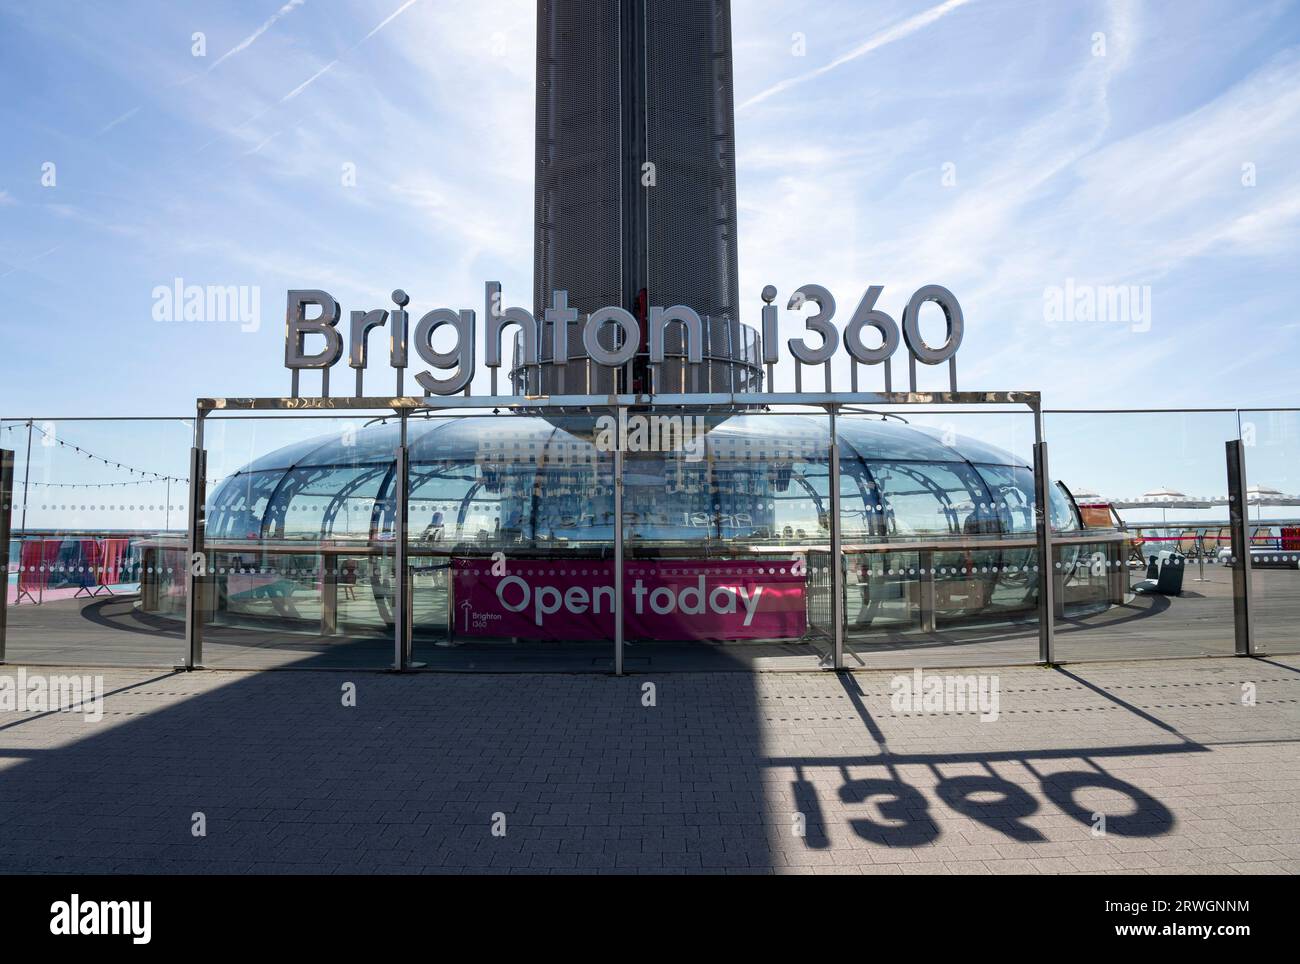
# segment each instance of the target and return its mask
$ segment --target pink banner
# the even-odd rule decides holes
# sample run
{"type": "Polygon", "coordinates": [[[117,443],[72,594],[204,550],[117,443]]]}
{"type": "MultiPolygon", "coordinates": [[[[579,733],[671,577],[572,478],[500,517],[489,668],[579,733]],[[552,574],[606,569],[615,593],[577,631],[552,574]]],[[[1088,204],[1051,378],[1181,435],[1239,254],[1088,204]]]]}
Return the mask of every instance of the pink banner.
{"type": "Polygon", "coordinates": [[[129,548],[129,538],[107,538],[102,541],[102,567],[99,579],[99,584],[105,586],[117,585],[123,581],[124,574],[124,564],[129,548]]]}
{"type": "Polygon", "coordinates": [[[25,595],[34,600],[38,600],[50,582],[62,545],[63,540],[59,538],[27,540],[21,543],[17,599],[25,595]]]}
{"type": "MultiPolygon", "coordinates": [[[[791,560],[749,561],[626,561],[624,569],[625,637],[629,639],[686,640],[786,639],[802,637],[806,627],[805,579],[791,560]]],[[[453,559],[455,635],[552,639],[611,639],[613,635],[613,563],[597,561],[509,560],[494,568],[491,559],[453,559]]]]}

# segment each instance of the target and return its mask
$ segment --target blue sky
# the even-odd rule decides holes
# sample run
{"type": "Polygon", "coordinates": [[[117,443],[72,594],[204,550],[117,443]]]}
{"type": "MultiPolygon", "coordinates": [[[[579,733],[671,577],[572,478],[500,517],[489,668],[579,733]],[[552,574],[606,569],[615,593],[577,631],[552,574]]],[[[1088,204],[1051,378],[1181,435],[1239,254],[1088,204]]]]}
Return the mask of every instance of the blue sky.
{"type": "MultiPolygon", "coordinates": [[[[868,284],[885,285],[881,306],[897,316],[911,291],[927,281],[947,285],[961,299],[968,325],[960,360],[961,388],[1042,389],[1049,407],[1295,405],[1300,336],[1300,12],[1289,2],[811,2],[736,0],[733,11],[742,298],[748,322],[757,324],[760,287],[820,282],[837,295],[843,322],[868,284]],[[1069,285],[1148,288],[1150,323],[1047,319],[1044,290],[1069,285]]],[[[284,395],[282,308],[288,287],[326,287],[347,309],[384,306],[393,286],[409,290],[414,308],[481,306],[483,280],[501,280],[508,304],[527,305],[531,293],[534,11],[532,0],[365,0],[246,0],[242,2],[0,3],[0,338],[0,415],[188,414],[197,395],[284,395]],[[181,277],[188,284],[259,288],[261,323],[155,321],[153,291],[181,277]],[[200,31],[206,56],[192,55],[200,31]]]]}

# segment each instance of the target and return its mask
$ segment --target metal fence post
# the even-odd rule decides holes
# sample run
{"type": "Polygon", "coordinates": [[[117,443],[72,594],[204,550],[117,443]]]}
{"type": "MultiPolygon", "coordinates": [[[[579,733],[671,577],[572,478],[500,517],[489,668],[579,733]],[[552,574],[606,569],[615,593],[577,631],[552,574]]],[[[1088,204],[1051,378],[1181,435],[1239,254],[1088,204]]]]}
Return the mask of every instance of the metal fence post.
{"type": "Polygon", "coordinates": [[[11,521],[15,459],[14,451],[0,448],[0,572],[5,576],[5,585],[0,596],[0,665],[5,664],[6,658],[8,575],[10,562],[11,521]]]}
{"type": "Polygon", "coordinates": [[[625,424],[625,408],[617,408],[616,413],[616,441],[613,460],[614,534],[614,659],[615,675],[623,676],[624,665],[624,585],[623,476],[623,442],[621,426],[625,424]]]}
{"type": "Polygon", "coordinates": [[[394,670],[405,671],[411,667],[411,643],[408,620],[408,613],[411,601],[409,571],[407,555],[407,541],[409,490],[409,471],[407,437],[407,416],[404,409],[400,415],[400,437],[396,458],[394,494],[394,533],[395,541],[394,564],[394,670]]]}
{"type": "Polygon", "coordinates": [[[1126,601],[1129,582],[1128,565],[1123,543],[1108,545],[1106,551],[1109,567],[1109,598],[1112,605],[1123,605],[1126,601]]]}
{"type": "Polygon", "coordinates": [[[844,669],[844,563],[842,549],[839,482],[840,478],[840,452],[837,428],[837,406],[829,406],[830,451],[829,456],[829,471],[830,477],[828,485],[829,498],[831,550],[830,555],[832,603],[831,610],[833,652],[832,657],[833,670],[844,669]]]}
{"type": "Polygon", "coordinates": [[[210,580],[211,566],[205,551],[206,453],[203,440],[204,428],[204,413],[201,408],[196,414],[193,445],[190,452],[189,501],[187,508],[187,528],[185,570],[186,596],[185,646],[184,661],[176,668],[190,670],[202,668],[202,628],[203,610],[201,597],[210,580]]]}
{"type": "Polygon", "coordinates": [[[920,628],[923,633],[932,634],[937,631],[937,589],[934,565],[934,551],[921,549],[918,553],[918,596],[920,628]]]}
{"type": "Polygon", "coordinates": [[[23,501],[20,524],[20,540],[25,537],[29,486],[33,424],[33,419],[27,419],[27,436],[25,456],[25,467],[22,497],[23,501]]]}
{"type": "Polygon", "coordinates": [[[1048,463],[1047,442],[1036,441],[1033,448],[1034,465],[1035,519],[1038,561],[1039,664],[1049,665],[1054,662],[1055,577],[1054,568],[1054,556],[1050,512],[1050,480],[1048,463]]]}
{"type": "Polygon", "coordinates": [[[1250,656],[1254,654],[1254,631],[1251,607],[1252,567],[1248,512],[1245,449],[1241,439],[1226,441],[1226,455],[1231,542],[1235,654],[1239,656],[1250,656]]]}
{"type": "Polygon", "coordinates": [[[455,632],[455,601],[453,559],[449,554],[447,558],[447,565],[444,571],[445,575],[446,621],[446,643],[449,648],[453,644],[455,632]]]}

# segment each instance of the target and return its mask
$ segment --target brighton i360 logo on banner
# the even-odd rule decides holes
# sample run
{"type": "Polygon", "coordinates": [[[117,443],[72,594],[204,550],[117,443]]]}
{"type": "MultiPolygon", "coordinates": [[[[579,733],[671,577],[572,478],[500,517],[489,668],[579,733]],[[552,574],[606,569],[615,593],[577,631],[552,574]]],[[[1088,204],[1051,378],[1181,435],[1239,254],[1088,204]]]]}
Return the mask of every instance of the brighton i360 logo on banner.
{"type": "MultiPolygon", "coordinates": [[[[842,333],[834,323],[836,300],[822,285],[806,284],[794,291],[786,310],[800,311],[810,304],[817,310],[804,318],[806,332],[818,336],[820,343],[811,345],[804,337],[787,339],[787,350],[801,365],[827,364],[843,347],[854,362],[867,366],[887,364],[903,342],[913,361],[935,366],[953,360],[964,337],[964,316],[955,295],[940,285],[926,285],[914,292],[903,310],[901,325],[877,305],[883,286],[869,286],[842,333]],[[946,341],[936,348],[926,343],[920,332],[920,309],[929,302],[940,308],[946,323],[946,341]],[[868,345],[867,329],[874,329],[879,345],[868,345]]],[[[410,330],[409,296],[400,289],[391,294],[395,307],[351,311],[347,336],[348,366],[361,374],[369,365],[368,340],[373,330],[389,326],[389,366],[401,372],[408,368],[411,350],[430,368],[413,376],[427,394],[447,396],[467,390],[476,373],[477,317],[473,309],[437,308],[424,313],[410,330]],[[445,327],[455,332],[455,347],[440,351],[433,347],[434,336],[445,327]]],[[[524,365],[539,364],[541,332],[549,330],[552,341],[549,362],[567,362],[571,328],[580,324],[583,349],[595,364],[615,369],[630,362],[642,349],[642,328],[637,316],[620,307],[604,307],[585,316],[569,305],[567,291],[554,291],[540,328],[532,312],[519,307],[503,308],[499,282],[485,283],[484,364],[494,371],[502,366],[502,343],[507,328],[518,328],[524,365]],[[612,349],[601,335],[608,326],[622,333],[612,349]]],[[[287,296],[285,366],[294,373],[294,396],[300,370],[324,371],[323,394],[328,394],[328,371],[344,356],[344,339],[338,328],[343,313],[337,300],[323,290],[294,289],[287,296]],[[311,335],[323,339],[323,346],[309,352],[306,341],[311,335]]],[[[682,305],[647,308],[648,360],[653,364],[664,362],[668,326],[680,325],[684,333],[684,356],[691,365],[703,362],[705,322],[696,310],[682,305]]],[[[770,366],[781,362],[776,287],[768,285],[762,291],[762,362],[770,366]]]]}

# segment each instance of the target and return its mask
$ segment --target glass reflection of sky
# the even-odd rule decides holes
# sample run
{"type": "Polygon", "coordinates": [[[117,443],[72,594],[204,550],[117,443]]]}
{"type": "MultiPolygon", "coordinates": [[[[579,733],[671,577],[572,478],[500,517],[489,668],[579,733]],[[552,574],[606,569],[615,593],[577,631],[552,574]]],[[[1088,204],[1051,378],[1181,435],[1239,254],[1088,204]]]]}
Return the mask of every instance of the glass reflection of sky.
{"type": "MultiPolygon", "coordinates": [[[[411,459],[410,529],[412,542],[447,551],[508,548],[602,548],[613,540],[613,457],[592,444],[592,418],[470,417],[411,420],[407,436],[411,459]]],[[[830,468],[829,419],[823,415],[753,415],[709,419],[701,458],[690,459],[679,453],[627,453],[624,468],[624,525],[628,544],[667,548],[683,544],[826,546],[830,538],[830,468]]],[[[1020,457],[975,439],[870,416],[842,416],[838,421],[841,444],[840,508],[843,539],[862,543],[1033,531],[1033,473],[1020,457]]],[[[223,481],[210,500],[207,538],[215,540],[329,540],[361,542],[391,538],[397,425],[390,423],[294,443],[261,456],[223,481]]],[[[1051,512],[1054,528],[1078,526],[1068,499],[1054,487],[1051,512]]]]}

